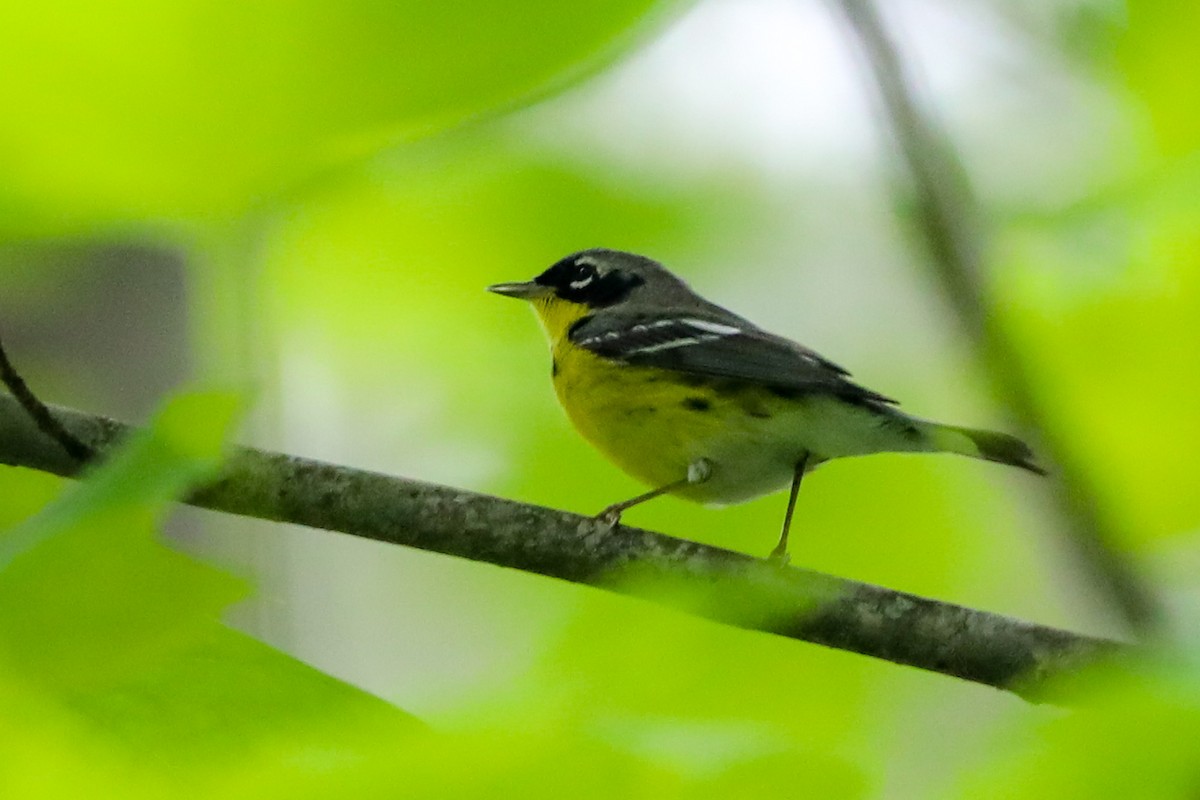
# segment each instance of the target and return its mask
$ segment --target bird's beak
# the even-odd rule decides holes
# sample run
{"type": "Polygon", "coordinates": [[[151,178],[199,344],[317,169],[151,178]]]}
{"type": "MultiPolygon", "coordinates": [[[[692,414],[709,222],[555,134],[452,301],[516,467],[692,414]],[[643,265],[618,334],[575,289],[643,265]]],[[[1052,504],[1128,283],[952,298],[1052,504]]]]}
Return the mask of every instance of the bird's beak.
{"type": "Polygon", "coordinates": [[[532,281],[519,282],[495,284],[487,287],[488,291],[502,295],[516,298],[530,300],[548,294],[551,288],[543,286],[532,281]]]}

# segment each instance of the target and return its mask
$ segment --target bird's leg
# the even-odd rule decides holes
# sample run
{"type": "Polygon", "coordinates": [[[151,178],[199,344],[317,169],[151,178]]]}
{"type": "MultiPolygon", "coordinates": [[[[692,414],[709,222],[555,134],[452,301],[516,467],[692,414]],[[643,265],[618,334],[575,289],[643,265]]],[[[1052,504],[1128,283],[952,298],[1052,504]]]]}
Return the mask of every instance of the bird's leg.
{"type": "Polygon", "coordinates": [[[689,481],[685,478],[634,497],[625,501],[610,505],[598,514],[596,518],[609,527],[615,527],[619,524],[622,513],[630,508],[687,485],[689,481]]]}
{"type": "Polygon", "coordinates": [[[787,553],[788,543],[788,536],[796,504],[799,491],[806,465],[809,459],[807,452],[796,465],[790,492],[789,499],[781,533],[778,543],[771,553],[770,558],[785,566],[790,559],[787,553]]]}
{"type": "Polygon", "coordinates": [[[615,527],[619,524],[621,516],[628,509],[664,494],[686,486],[705,482],[711,475],[712,470],[711,463],[706,459],[702,458],[693,462],[689,465],[686,477],[622,502],[611,505],[598,514],[596,518],[610,527],[615,527]]]}

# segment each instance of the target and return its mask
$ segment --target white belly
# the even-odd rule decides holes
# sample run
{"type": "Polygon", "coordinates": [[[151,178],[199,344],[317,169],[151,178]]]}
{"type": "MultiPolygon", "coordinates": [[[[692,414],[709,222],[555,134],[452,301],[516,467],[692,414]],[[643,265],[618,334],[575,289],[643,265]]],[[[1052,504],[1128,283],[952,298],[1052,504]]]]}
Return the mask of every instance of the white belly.
{"type": "Polygon", "coordinates": [[[807,457],[806,471],[829,459],[889,451],[914,451],[931,449],[915,426],[911,432],[906,430],[907,419],[901,416],[890,422],[872,411],[828,398],[813,398],[773,414],[770,419],[746,419],[744,425],[727,429],[697,445],[697,457],[707,458],[712,463],[712,475],[708,481],[680,491],[680,495],[700,502],[722,504],[736,503],[783,489],[790,485],[798,463],[807,457]]]}

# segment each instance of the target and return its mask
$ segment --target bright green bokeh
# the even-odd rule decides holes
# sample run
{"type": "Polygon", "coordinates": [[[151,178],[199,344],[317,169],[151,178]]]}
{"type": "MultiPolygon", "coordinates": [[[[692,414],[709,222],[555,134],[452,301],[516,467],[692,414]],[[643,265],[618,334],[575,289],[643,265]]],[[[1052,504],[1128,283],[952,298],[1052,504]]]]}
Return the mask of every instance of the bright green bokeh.
{"type": "Polygon", "coordinates": [[[0,10],[0,73],[8,76],[0,88],[0,211],[0,235],[87,230],[104,225],[233,217],[286,187],[332,165],[514,103],[593,66],[612,52],[653,5],[649,0],[559,3],[534,0],[516,3],[464,2],[449,3],[303,0],[244,3],[149,0],[127,0],[99,5],[71,0],[39,4],[6,3],[0,10]]]}
{"type": "MultiPolygon", "coordinates": [[[[336,445],[383,461],[424,453],[421,476],[587,514],[641,490],[571,431],[550,388],[548,351],[532,312],[520,303],[483,292],[489,282],[530,278],[567,252],[601,243],[658,255],[698,285],[721,282],[712,254],[732,250],[780,211],[760,187],[722,177],[698,178],[689,184],[646,186],[619,181],[588,163],[515,146],[487,129],[392,159],[311,195],[305,205],[274,220],[263,281],[284,364],[283,402],[300,421],[326,416],[326,386],[338,386],[361,439],[336,445]],[[438,460],[440,450],[458,455],[450,465],[438,460]],[[311,375],[291,365],[323,365],[311,375]]],[[[730,776],[772,757],[774,743],[787,741],[797,780],[816,781],[816,774],[859,793],[881,784],[884,753],[895,746],[879,737],[948,687],[945,678],[704,622],[635,601],[519,575],[491,576],[431,563],[449,581],[471,579],[444,601],[502,627],[509,618],[545,618],[545,606],[572,609],[570,623],[527,676],[489,689],[477,708],[460,709],[468,726],[481,715],[513,730],[541,726],[656,742],[678,726],[682,742],[701,742],[704,730],[734,749],[725,768],[730,776]],[[738,754],[738,741],[766,749],[738,754]]],[[[1072,620],[1037,553],[1021,545],[1022,501],[1036,482],[991,465],[955,459],[884,456],[824,466],[805,486],[796,550],[804,565],[962,602],[1067,624],[1072,620]]],[[[729,509],[704,508],[668,498],[629,513],[629,523],[761,555],[774,543],[785,497],[776,496],[729,509]]],[[[980,413],[946,373],[933,372],[930,386],[917,374],[886,389],[903,395],[914,406],[973,416],[980,413]]],[[[751,262],[741,272],[767,303],[773,287],[751,262]]],[[[294,432],[297,448],[333,446],[306,424],[294,432]]],[[[783,774],[764,768],[760,792],[789,785],[783,774]]],[[[787,292],[805,292],[805,274],[797,272],[787,292]]],[[[1019,701],[993,696],[985,705],[1007,707],[1019,701]]],[[[966,701],[975,689],[953,685],[951,692],[966,701]]],[[[657,761],[672,754],[650,750],[657,761]]]]}
{"type": "Polygon", "coordinates": [[[999,757],[964,781],[953,796],[973,800],[1020,800],[1037,797],[1140,798],[1168,800],[1194,797],[1196,785],[1195,765],[1200,737],[1200,680],[1195,664],[1148,662],[1095,668],[1064,686],[1062,696],[1079,710],[1032,726],[1010,726],[994,746],[999,757]]]}
{"type": "MultiPolygon", "coordinates": [[[[587,513],[641,490],[571,432],[551,393],[546,347],[528,309],[482,291],[488,283],[529,278],[569,251],[601,245],[654,254],[742,314],[776,311],[786,336],[828,335],[809,297],[854,310],[835,322],[843,351],[826,353],[919,414],[1008,428],[971,349],[906,251],[879,184],[864,203],[843,173],[764,178],[732,161],[694,169],[616,166],[615,157],[545,142],[572,134],[505,112],[603,66],[672,4],[304,3],[153,3],[14,5],[1,11],[0,238],[92,231],[111,236],[174,223],[218,222],[189,242],[197,360],[223,363],[247,353],[235,374],[256,386],[266,437],[302,452],[587,513]],[[907,302],[917,323],[878,321],[907,302]]],[[[264,602],[321,612],[285,647],[394,701],[392,706],[221,625],[221,614],[247,587],[154,541],[170,501],[213,470],[233,408],[222,398],[186,396],[169,406],[154,430],[79,487],[40,475],[0,469],[0,711],[0,796],[432,797],[930,797],[1176,796],[1194,789],[1197,675],[1189,666],[1144,666],[1098,673],[1064,693],[1090,698],[1092,710],[1062,712],[936,675],[702,621],[642,602],[530,576],[275,526],[259,563],[264,602]],[[462,680],[424,727],[400,710],[422,687],[394,678],[389,661],[445,661],[457,637],[510,656],[510,670],[462,680]],[[286,573],[318,536],[330,552],[365,554],[306,573],[286,573]],[[360,603],[322,607],[331,585],[360,603]]],[[[1097,485],[1099,512],[1117,522],[1131,557],[1194,552],[1200,517],[1193,453],[1200,451],[1200,208],[1194,11],[1184,3],[1135,1],[1119,27],[1108,4],[1073,4],[1070,13],[1108,23],[1067,33],[1096,74],[1082,76],[1047,58],[1046,81],[1081,80],[1126,136],[1054,205],[996,210],[990,299],[1030,370],[1048,419],[1097,485]]],[[[882,456],[827,465],[805,482],[794,557],[805,566],[1066,627],[1120,632],[1056,537],[1045,482],[965,459],[882,456]]],[[[724,510],[666,499],[630,513],[628,522],[760,555],[772,545],[785,499],[781,495],[724,510]]],[[[77,267],[22,256],[20,241],[0,254],[5,291],[24,312],[52,301],[77,267]]],[[[226,518],[209,518],[213,536],[244,542],[226,518]]],[[[1171,601],[1194,615],[1192,594],[1171,601]]],[[[1070,162],[1059,141],[1041,146],[1070,162]]]]}
{"type": "Polygon", "coordinates": [[[1005,230],[996,285],[999,307],[1034,370],[1039,399],[1100,491],[1101,513],[1114,519],[1128,547],[1145,552],[1200,531],[1200,496],[1193,490],[1199,471],[1193,454],[1200,448],[1200,420],[1194,399],[1200,390],[1200,239],[1200,108],[1191,89],[1200,72],[1190,50],[1198,23],[1196,8],[1184,2],[1130,2],[1129,21],[1116,40],[1122,92],[1128,92],[1127,124],[1140,133],[1137,152],[1113,152],[1111,173],[1094,176],[1098,189],[1064,208],[1024,217],[1005,230]]]}
{"type": "Polygon", "coordinates": [[[349,750],[380,737],[394,738],[420,729],[403,713],[221,625],[220,612],[245,592],[239,581],[164,547],[155,540],[155,530],[173,500],[215,472],[237,403],[227,395],[185,395],[168,404],[150,430],[136,436],[83,482],[72,486],[43,510],[0,536],[0,740],[7,755],[0,766],[0,793],[10,797],[69,797],[89,786],[91,796],[135,796],[139,790],[191,791],[268,748],[279,761],[296,760],[300,771],[312,769],[335,746],[349,750]],[[347,732],[363,731],[363,741],[347,732]]]}

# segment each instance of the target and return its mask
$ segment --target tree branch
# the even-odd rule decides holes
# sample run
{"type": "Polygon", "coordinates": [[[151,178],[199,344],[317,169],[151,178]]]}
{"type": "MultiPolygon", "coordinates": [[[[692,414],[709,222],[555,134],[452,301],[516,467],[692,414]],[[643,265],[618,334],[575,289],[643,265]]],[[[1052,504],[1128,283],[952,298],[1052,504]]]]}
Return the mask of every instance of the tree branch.
{"type": "Polygon", "coordinates": [[[1120,532],[1102,515],[1094,486],[1066,443],[1056,434],[1037,399],[1025,360],[989,309],[983,274],[986,234],[982,214],[968,178],[949,140],[943,135],[932,113],[921,107],[901,55],[888,35],[873,0],[839,0],[839,5],[861,47],[894,136],[908,168],[917,200],[916,211],[933,269],[953,310],[986,361],[996,389],[1025,429],[1035,432],[1055,469],[1061,488],[1055,495],[1062,527],[1098,584],[1133,629],[1145,634],[1161,631],[1165,615],[1158,597],[1119,549],[1120,532]]]}
{"type": "MultiPolygon", "coordinates": [[[[789,568],[734,552],[624,526],[611,530],[591,518],[460,490],[272,452],[235,447],[218,479],[186,500],[193,505],[262,519],[294,523],[473,560],[640,596],[725,623],[846,650],[1011,691],[1036,700],[1040,683],[1103,655],[1128,649],[1124,645],[807,570],[789,568]],[[656,592],[650,587],[662,580],[687,591],[656,592]]],[[[14,398],[0,394],[0,463],[75,477],[82,466],[36,428],[14,398]]],[[[56,407],[54,417],[100,455],[133,429],[114,420],[56,407]]]]}
{"type": "Polygon", "coordinates": [[[37,397],[12,365],[2,344],[0,344],[0,379],[45,435],[58,442],[65,452],[78,462],[91,458],[93,454],[91,450],[64,428],[37,397]]]}

